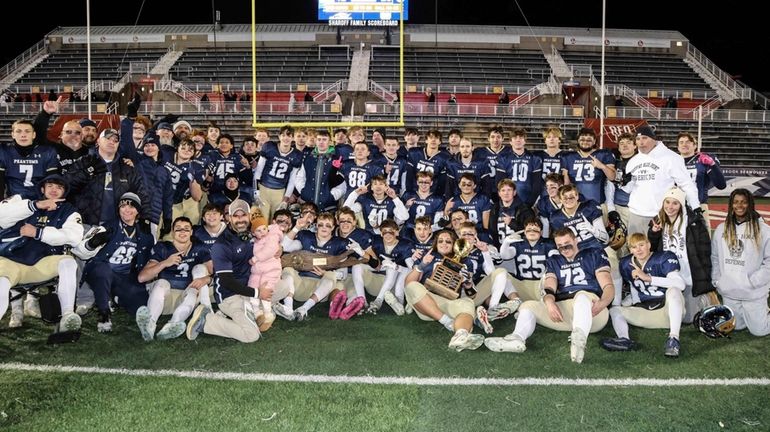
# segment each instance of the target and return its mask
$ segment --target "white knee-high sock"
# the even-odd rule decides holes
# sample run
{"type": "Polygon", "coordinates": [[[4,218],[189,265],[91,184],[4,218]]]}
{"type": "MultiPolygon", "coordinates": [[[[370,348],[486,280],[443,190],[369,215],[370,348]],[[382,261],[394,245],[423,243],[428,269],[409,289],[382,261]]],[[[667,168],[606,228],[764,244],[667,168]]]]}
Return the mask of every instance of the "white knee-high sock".
{"type": "MultiPolygon", "coordinates": [[[[208,284],[201,287],[197,292],[198,297],[197,302],[209,308],[212,307],[211,303],[210,294],[211,290],[209,284],[208,284]]],[[[209,275],[208,271],[203,264],[198,264],[193,267],[192,271],[192,275],[193,279],[197,279],[209,275]]],[[[186,320],[186,317],[181,320],[186,320]]],[[[195,304],[193,304],[194,309],[195,304]]]]}
{"type": "Polygon", "coordinates": [[[9,305],[10,295],[10,280],[6,277],[0,277],[0,319],[2,319],[9,305]]]}
{"type": "MultiPolygon", "coordinates": [[[[334,285],[334,281],[330,279],[324,278],[320,280],[320,281],[313,295],[320,301],[327,296],[331,292],[334,285]]],[[[309,311],[317,302],[310,297],[302,306],[304,309],[309,311]]]]}
{"type": "Polygon", "coordinates": [[[405,294],[405,281],[406,277],[409,272],[404,267],[399,268],[397,280],[394,289],[394,294],[397,299],[399,303],[404,304],[405,294]]]}
{"type": "MultiPolygon", "coordinates": [[[[23,314],[23,302],[24,296],[20,296],[19,298],[15,300],[10,302],[10,306],[13,313],[19,314],[23,314]]],[[[10,297],[16,296],[20,294],[21,292],[10,288],[10,297]]]]}
{"type": "Polygon", "coordinates": [[[507,277],[506,279],[506,283],[505,288],[503,294],[504,294],[506,298],[510,298],[511,294],[516,293],[518,294],[517,291],[513,285],[507,277]]]}
{"type": "Polygon", "coordinates": [[[536,318],[533,312],[529,309],[519,310],[519,315],[517,318],[515,326],[513,333],[519,336],[526,341],[533,333],[535,329],[536,325],[536,318]]]}
{"type": "Polygon", "coordinates": [[[176,309],[175,309],[169,322],[181,322],[185,321],[192,313],[196,305],[198,298],[198,291],[193,288],[187,288],[184,293],[184,297],[182,301],[176,309]]]}
{"type": "Polygon", "coordinates": [[[579,294],[574,297],[573,316],[573,322],[572,324],[573,330],[578,329],[583,331],[584,335],[588,336],[590,332],[592,321],[592,312],[591,314],[592,303],[591,299],[585,295],[579,294]]]}
{"type": "Polygon", "coordinates": [[[365,297],[365,289],[363,277],[364,269],[364,264],[359,264],[352,267],[351,270],[352,278],[354,287],[356,292],[356,296],[361,297],[365,297]]]}
{"type": "Polygon", "coordinates": [[[684,301],[681,292],[675,291],[675,288],[668,288],[666,294],[666,303],[668,307],[668,312],[670,324],[670,336],[676,337],[678,340],[682,321],[684,306],[684,301]]]}
{"type": "Polygon", "coordinates": [[[57,296],[60,303],[62,315],[73,312],[77,288],[77,264],[74,259],[62,259],[58,265],[59,280],[57,290],[57,296]]]}
{"type": "Polygon", "coordinates": [[[157,280],[150,292],[147,305],[150,311],[152,320],[156,323],[162,312],[166,296],[170,295],[171,286],[166,280],[157,280]]]}
{"type": "Polygon", "coordinates": [[[504,293],[506,286],[508,282],[507,273],[499,273],[495,278],[491,290],[491,294],[489,300],[489,307],[491,308],[499,304],[501,298],[504,293]]]}
{"type": "Polygon", "coordinates": [[[626,320],[622,315],[620,307],[616,306],[609,309],[609,314],[611,318],[613,327],[616,333],[619,338],[629,338],[629,328],[628,324],[626,320]]]}
{"type": "Polygon", "coordinates": [[[385,279],[382,287],[375,300],[383,300],[385,293],[389,291],[393,288],[396,283],[398,276],[398,270],[386,270],[385,279]]]}
{"type": "Polygon", "coordinates": [[[289,289],[289,293],[283,300],[283,304],[288,308],[293,310],[293,297],[295,288],[294,287],[294,281],[293,276],[287,274],[283,274],[281,279],[284,283],[288,284],[289,289]]]}

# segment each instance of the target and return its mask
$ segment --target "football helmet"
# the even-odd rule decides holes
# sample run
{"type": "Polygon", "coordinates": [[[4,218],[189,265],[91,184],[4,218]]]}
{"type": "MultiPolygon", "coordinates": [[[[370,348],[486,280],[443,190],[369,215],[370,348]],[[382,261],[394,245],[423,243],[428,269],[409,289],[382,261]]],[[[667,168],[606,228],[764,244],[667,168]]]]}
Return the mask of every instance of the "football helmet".
{"type": "Polygon", "coordinates": [[[613,250],[620,250],[626,242],[627,232],[627,228],[618,212],[614,211],[610,211],[608,214],[608,224],[606,228],[609,237],[608,244],[613,250]]]}
{"type": "Polygon", "coordinates": [[[710,338],[715,338],[727,337],[735,328],[735,319],[734,312],[727,306],[719,305],[710,306],[696,313],[693,322],[694,327],[710,338]]]}

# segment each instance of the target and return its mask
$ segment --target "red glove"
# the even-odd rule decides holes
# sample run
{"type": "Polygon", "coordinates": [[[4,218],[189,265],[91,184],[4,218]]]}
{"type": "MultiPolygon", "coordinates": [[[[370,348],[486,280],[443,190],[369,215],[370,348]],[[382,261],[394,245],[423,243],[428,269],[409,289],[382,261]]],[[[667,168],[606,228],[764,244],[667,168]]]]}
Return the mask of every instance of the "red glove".
{"type": "Polygon", "coordinates": [[[711,166],[715,165],[715,161],[712,157],[705,153],[700,153],[698,159],[699,162],[707,166],[711,166]]]}
{"type": "Polygon", "coordinates": [[[342,158],[340,155],[339,159],[333,160],[332,162],[332,166],[337,169],[339,169],[342,165],[342,158]]]}

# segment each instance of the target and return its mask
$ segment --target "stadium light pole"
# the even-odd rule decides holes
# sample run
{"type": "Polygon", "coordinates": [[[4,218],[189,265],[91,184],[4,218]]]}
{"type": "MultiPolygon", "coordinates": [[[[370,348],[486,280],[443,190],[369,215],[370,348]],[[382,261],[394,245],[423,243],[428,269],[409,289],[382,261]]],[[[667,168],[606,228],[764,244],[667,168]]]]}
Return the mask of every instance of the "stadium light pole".
{"type": "Polygon", "coordinates": [[[86,36],[87,46],[87,84],[86,88],[87,94],[87,108],[88,118],[90,119],[92,115],[91,100],[91,52],[90,27],[90,0],[86,0],[86,28],[87,32],[86,36]]]}
{"type": "Polygon", "coordinates": [[[599,94],[600,100],[599,124],[600,128],[599,135],[599,145],[600,149],[604,148],[604,114],[605,106],[604,108],[605,96],[605,58],[606,24],[606,0],[602,0],[602,25],[601,48],[601,65],[600,88],[599,94]]]}

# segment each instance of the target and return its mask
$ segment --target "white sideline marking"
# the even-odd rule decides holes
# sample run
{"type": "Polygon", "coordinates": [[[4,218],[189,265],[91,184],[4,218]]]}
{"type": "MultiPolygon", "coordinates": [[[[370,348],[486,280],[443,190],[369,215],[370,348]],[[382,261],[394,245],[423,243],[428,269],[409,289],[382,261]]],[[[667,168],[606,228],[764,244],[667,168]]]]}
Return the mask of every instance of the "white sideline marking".
{"type": "Polygon", "coordinates": [[[667,387],[690,386],[770,386],[770,378],[749,378],[699,379],[695,378],[671,379],[637,378],[603,379],[541,378],[528,377],[522,378],[461,378],[439,377],[390,377],[327,375],[309,375],[197,371],[130,369],[53,365],[39,365],[20,363],[0,363],[0,370],[40,372],[97,374],[148,377],[171,377],[213,380],[259,382],[333,383],[338,384],[407,385],[438,386],[565,386],[592,387],[615,386],[644,386],[667,387]]]}

